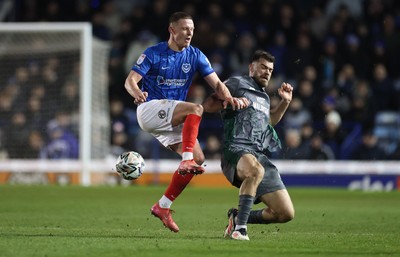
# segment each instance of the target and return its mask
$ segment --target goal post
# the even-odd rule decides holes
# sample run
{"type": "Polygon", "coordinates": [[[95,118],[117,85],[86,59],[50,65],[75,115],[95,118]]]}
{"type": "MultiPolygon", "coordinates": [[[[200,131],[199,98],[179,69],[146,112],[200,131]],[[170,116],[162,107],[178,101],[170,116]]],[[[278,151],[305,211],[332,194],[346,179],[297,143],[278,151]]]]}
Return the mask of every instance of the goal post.
{"type": "Polygon", "coordinates": [[[57,162],[68,163],[72,165],[63,165],[63,172],[76,172],[79,167],[81,185],[91,185],[90,173],[93,168],[93,163],[104,160],[109,152],[110,138],[110,128],[108,104],[108,81],[107,70],[109,51],[109,44],[92,37],[92,27],[90,23],[77,22],[63,23],[0,23],[0,92],[7,101],[11,102],[9,110],[0,110],[11,113],[9,119],[2,117],[0,121],[1,140],[0,145],[4,154],[0,161],[0,169],[5,171],[9,167],[13,167],[16,172],[33,171],[38,170],[51,172],[57,162]],[[62,155],[49,157],[39,151],[37,158],[28,158],[22,155],[21,145],[4,142],[12,140],[7,136],[12,133],[13,115],[17,112],[23,112],[27,121],[25,126],[38,131],[43,135],[44,148],[49,140],[49,131],[58,125],[56,114],[65,113],[71,121],[69,128],[74,132],[79,149],[76,157],[62,155]],[[34,118],[28,107],[24,107],[31,98],[38,98],[42,103],[42,122],[39,127],[32,128],[33,124],[28,123],[34,118]],[[76,93],[78,100],[74,102],[73,96],[68,95],[71,99],[64,99],[62,94],[73,94],[73,83],[77,84],[78,88],[76,93]],[[40,88],[44,88],[46,96],[34,97],[32,92],[40,88]],[[37,65],[35,75],[32,66],[37,65]],[[8,91],[15,91],[17,95],[13,95],[8,91]],[[71,170],[64,168],[70,166],[71,170]],[[21,156],[17,155],[20,150],[21,156]],[[48,159],[48,165],[45,164],[48,159]]]}

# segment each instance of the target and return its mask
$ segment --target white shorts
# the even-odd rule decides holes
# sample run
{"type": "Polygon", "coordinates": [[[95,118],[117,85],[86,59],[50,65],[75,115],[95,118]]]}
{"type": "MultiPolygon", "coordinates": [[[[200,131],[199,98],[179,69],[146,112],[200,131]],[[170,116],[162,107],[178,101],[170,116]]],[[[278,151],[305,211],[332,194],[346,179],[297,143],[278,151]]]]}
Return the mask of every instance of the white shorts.
{"type": "Polygon", "coordinates": [[[182,143],[182,133],[183,123],[173,128],[171,123],[172,119],[173,113],[176,107],[181,101],[162,99],[164,100],[153,100],[140,104],[137,109],[137,119],[140,126],[143,130],[150,133],[162,144],[166,147],[178,143],[182,143]]]}

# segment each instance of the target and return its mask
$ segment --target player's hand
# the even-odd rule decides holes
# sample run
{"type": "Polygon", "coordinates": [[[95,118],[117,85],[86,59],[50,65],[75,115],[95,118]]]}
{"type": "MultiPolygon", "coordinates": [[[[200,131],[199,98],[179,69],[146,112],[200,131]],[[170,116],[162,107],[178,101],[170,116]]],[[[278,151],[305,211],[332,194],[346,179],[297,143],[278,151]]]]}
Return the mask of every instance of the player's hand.
{"type": "Polygon", "coordinates": [[[234,104],[235,105],[233,97],[225,97],[225,98],[222,103],[223,107],[223,109],[226,109],[227,108],[229,104],[233,107],[231,108],[234,108],[234,104]]]}
{"type": "Polygon", "coordinates": [[[148,93],[146,92],[142,92],[139,88],[138,90],[134,90],[133,93],[134,99],[134,103],[138,105],[146,101],[147,97],[148,97],[148,93]]]}
{"type": "Polygon", "coordinates": [[[286,101],[289,102],[292,100],[293,87],[288,83],[283,82],[280,88],[278,88],[278,93],[281,98],[286,101]]]}
{"type": "Polygon", "coordinates": [[[237,110],[246,108],[249,106],[249,102],[246,98],[242,97],[242,98],[231,97],[227,97],[223,102],[223,106],[225,110],[229,104],[232,108],[234,110],[239,109],[237,110]]]}
{"type": "Polygon", "coordinates": [[[241,109],[247,108],[248,107],[250,102],[249,101],[247,98],[243,97],[239,98],[233,98],[238,101],[235,102],[237,102],[237,106],[236,106],[238,110],[241,109]]]}

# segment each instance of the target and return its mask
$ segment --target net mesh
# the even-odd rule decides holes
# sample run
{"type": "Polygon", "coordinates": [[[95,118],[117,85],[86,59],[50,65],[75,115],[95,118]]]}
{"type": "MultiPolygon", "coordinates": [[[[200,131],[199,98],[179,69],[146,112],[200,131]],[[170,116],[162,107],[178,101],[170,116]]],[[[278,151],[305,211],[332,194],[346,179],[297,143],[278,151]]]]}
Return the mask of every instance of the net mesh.
{"type": "Polygon", "coordinates": [[[81,49],[82,35],[80,31],[44,31],[0,31],[0,158],[19,159],[79,159],[79,141],[81,134],[80,127],[81,121],[81,108],[80,104],[81,84],[80,73],[82,72],[81,51],[92,51],[92,73],[91,118],[87,125],[91,127],[91,159],[104,158],[108,152],[109,146],[109,126],[107,76],[108,45],[94,39],[92,49],[81,49]]]}

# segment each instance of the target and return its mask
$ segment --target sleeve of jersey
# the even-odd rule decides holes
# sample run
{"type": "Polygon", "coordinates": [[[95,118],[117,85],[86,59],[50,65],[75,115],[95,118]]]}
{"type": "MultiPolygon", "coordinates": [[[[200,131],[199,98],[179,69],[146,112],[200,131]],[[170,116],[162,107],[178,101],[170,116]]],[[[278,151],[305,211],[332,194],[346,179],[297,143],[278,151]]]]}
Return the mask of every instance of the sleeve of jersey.
{"type": "Polygon", "coordinates": [[[150,69],[152,62],[151,62],[153,54],[151,50],[148,48],[142,53],[134,65],[133,64],[132,70],[133,70],[138,73],[143,77],[145,76],[150,69]]]}
{"type": "Polygon", "coordinates": [[[207,57],[199,50],[199,71],[203,78],[204,77],[205,77],[214,72],[214,71],[207,57]]]}

